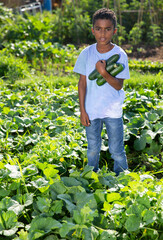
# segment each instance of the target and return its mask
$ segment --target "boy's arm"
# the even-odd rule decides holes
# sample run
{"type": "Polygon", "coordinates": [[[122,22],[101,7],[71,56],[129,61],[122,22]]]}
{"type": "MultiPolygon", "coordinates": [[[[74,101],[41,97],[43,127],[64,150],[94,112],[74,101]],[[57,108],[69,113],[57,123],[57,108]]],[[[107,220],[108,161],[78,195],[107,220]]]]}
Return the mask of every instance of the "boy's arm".
{"type": "Polygon", "coordinates": [[[101,60],[96,63],[96,68],[97,70],[102,76],[113,88],[117,90],[121,90],[123,86],[123,80],[125,79],[120,79],[112,76],[107,72],[105,68],[106,66],[106,62],[105,60],[101,60]]]}
{"type": "Polygon", "coordinates": [[[87,126],[87,128],[90,124],[89,118],[88,115],[85,110],[85,101],[86,89],[87,85],[86,80],[86,76],[81,74],[80,73],[80,77],[78,85],[79,102],[80,106],[80,111],[81,113],[80,118],[82,125],[87,126]]]}

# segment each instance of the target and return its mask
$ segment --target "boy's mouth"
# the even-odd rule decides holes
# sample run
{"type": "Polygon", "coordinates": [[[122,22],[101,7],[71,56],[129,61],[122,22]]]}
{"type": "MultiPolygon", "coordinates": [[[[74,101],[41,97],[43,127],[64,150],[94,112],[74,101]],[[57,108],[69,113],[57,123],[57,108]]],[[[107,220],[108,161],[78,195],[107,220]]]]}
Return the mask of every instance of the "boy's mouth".
{"type": "Polygon", "coordinates": [[[101,40],[102,42],[106,40],[106,38],[100,38],[100,42],[101,40]]]}

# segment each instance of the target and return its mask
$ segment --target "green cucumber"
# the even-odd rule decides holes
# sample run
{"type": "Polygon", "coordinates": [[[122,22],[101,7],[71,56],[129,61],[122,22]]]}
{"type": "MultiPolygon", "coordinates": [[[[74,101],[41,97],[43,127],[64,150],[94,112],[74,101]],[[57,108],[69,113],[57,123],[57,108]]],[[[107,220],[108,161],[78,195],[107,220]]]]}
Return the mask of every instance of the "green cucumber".
{"type": "Polygon", "coordinates": [[[117,68],[113,69],[110,73],[110,75],[114,77],[124,70],[124,65],[119,63],[117,63],[117,68]]]}
{"type": "Polygon", "coordinates": [[[104,78],[100,79],[102,78],[98,79],[97,78],[96,82],[98,86],[101,86],[106,83],[106,80],[104,78]]]}
{"type": "MultiPolygon", "coordinates": [[[[118,60],[120,56],[118,55],[120,54],[116,54],[112,55],[107,61],[106,59],[106,67],[113,63],[116,63],[118,60]]],[[[94,80],[100,77],[101,75],[95,68],[89,75],[89,77],[88,75],[89,80],[94,80]]]]}
{"type": "Polygon", "coordinates": [[[109,64],[115,63],[119,60],[120,56],[119,54],[115,54],[113,55],[107,60],[106,61],[106,66],[111,65],[109,64]]]}
{"type": "MultiPolygon", "coordinates": [[[[107,66],[106,67],[106,71],[109,73],[117,67],[117,65],[118,64],[114,63],[112,64],[111,64],[107,66]]],[[[103,78],[101,74],[98,78],[98,79],[102,79],[103,78]]]]}
{"type": "MultiPolygon", "coordinates": [[[[118,63],[117,63],[113,65],[116,65],[116,69],[115,67],[112,71],[111,70],[109,74],[114,77],[122,71],[123,71],[124,67],[122,64],[118,63]]],[[[107,82],[104,78],[98,78],[96,81],[97,85],[100,86],[101,86],[107,82]]]]}

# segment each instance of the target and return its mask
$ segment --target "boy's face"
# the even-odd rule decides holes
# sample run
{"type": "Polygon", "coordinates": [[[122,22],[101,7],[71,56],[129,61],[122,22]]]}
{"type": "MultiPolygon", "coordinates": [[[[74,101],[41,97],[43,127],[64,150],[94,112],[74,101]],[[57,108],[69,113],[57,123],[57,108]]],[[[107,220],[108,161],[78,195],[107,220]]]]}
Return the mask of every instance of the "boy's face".
{"type": "Polygon", "coordinates": [[[98,45],[101,46],[107,45],[111,43],[110,42],[113,36],[117,31],[117,29],[115,29],[113,24],[111,20],[107,19],[99,19],[97,20],[96,20],[94,25],[92,29],[92,32],[95,37],[96,40],[98,45]]]}

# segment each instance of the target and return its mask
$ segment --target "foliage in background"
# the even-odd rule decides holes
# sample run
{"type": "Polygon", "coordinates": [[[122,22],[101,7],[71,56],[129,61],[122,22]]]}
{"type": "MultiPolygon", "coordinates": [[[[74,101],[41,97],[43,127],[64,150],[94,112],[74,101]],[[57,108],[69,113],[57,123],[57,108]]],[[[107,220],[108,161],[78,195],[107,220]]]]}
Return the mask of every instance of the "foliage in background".
{"type": "Polygon", "coordinates": [[[12,14],[11,11],[5,8],[0,5],[0,12],[2,12],[2,16],[0,16],[0,44],[2,45],[6,42],[11,42],[27,40],[31,41],[36,40],[38,41],[43,40],[46,42],[58,42],[62,44],[72,43],[78,45],[85,43],[92,43],[94,40],[90,30],[92,25],[91,21],[93,13],[99,8],[104,7],[108,7],[114,10],[117,15],[119,28],[115,42],[119,44],[126,43],[130,40],[133,44],[146,43],[157,46],[161,44],[163,36],[161,16],[163,5],[162,1],[150,2],[147,0],[141,6],[141,1],[136,0],[128,1],[124,0],[116,1],[110,0],[109,2],[100,0],[95,2],[93,0],[87,1],[84,0],[80,1],[74,0],[76,1],[64,0],[62,6],[62,7],[55,10],[52,14],[48,12],[43,12],[43,14],[38,14],[34,16],[25,15],[24,17],[12,14]],[[141,24],[143,22],[146,24],[141,24]]]}
{"type": "Polygon", "coordinates": [[[21,59],[15,57],[14,55],[10,54],[6,55],[2,53],[0,55],[0,78],[3,78],[5,80],[7,79],[13,82],[18,79],[22,78],[22,79],[30,75],[29,71],[29,67],[27,63],[21,59]]]}

